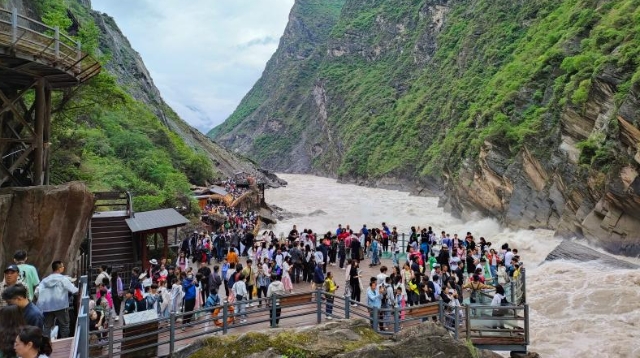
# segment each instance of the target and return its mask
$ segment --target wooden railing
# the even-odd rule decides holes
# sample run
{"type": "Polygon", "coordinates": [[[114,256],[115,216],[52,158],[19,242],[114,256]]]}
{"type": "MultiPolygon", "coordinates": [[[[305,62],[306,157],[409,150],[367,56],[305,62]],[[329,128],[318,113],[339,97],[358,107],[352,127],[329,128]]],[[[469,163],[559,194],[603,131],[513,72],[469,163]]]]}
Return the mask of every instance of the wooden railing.
{"type": "Polygon", "coordinates": [[[83,82],[100,72],[101,67],[100,63],[90,56],[81,51],[81,43],[60,32],[59,27],[51,27],[35,20],[18,14],[17,8],[9,10],[0,8],[0,46],[8,48],[16,54],[27,55],[38,61],[43,62],[73,75],[79,82],[83,82]]]}

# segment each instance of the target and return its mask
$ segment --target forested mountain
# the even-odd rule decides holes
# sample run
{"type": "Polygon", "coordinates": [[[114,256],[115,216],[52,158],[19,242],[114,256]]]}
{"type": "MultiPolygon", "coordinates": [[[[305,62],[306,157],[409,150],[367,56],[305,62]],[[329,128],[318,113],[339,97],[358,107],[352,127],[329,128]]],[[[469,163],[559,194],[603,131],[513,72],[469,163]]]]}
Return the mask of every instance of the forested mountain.
{"type": "Polygon", "coordinates": [[[0,0],[0,7],[17,8],[20,14],[39,20],[50,26],[59,26],[63,32],[80,41],[84,51],[92,55],[102,63],[103,69],[99,75],[81,86],[64,92],[54,92],[53,103],[54,111],[52,127],[51,185],[76,180],[85,181],[93,191],[116,190],[133,192],[136,211],[184,205],[190,200],[190,185],[210,183],[217,178],[225,178],[240,170],[257,175],[270,182],[254,164],[240,156],[230,153],[184,122],[163,100],[142,60],[110,16],[92,10],[90,0],[0,0]]]}
{"type": "Polygon", "coordinates": [[[328,1],[296,0],[279,47],[257,83],[226,122],[208,134],[225,147],[244,153],[271,170],[317,173],[363,184],[403,188],[417,192],[432,190],[442,194],[442,204],[462,216],[477,210],[515,228],[552,228],[564,236],[583,236],[594,239],[612,252],[640,255],[640,98],[640,1],[631,0],[542,0],[520,1],[469,0],[365,0],[328,1]]]}

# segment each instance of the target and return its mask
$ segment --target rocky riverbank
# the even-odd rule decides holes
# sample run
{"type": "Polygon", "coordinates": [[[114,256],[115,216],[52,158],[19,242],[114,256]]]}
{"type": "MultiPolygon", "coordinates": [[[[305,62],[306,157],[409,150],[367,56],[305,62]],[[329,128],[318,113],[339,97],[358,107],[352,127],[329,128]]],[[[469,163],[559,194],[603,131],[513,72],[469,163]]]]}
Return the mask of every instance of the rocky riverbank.
{"type": "Polygon", "coordinates": [[[172,355],[175,358],[205,358],[226,357],[277,358],[285,356],[292,357],[352,358],[377,357],[392,358],[423,357],[498,358],[502,356],[490,351],[478,350],[462,341],[453,339],[449,332],[439,325],[429,322],[406,329],[395,335],[386,338],[375,333],[364,319],[340,320],[319,325],[303,327],[295,329],[273,329],[247,333],[237,336],[212,337],[203,339],[172,355]]]}

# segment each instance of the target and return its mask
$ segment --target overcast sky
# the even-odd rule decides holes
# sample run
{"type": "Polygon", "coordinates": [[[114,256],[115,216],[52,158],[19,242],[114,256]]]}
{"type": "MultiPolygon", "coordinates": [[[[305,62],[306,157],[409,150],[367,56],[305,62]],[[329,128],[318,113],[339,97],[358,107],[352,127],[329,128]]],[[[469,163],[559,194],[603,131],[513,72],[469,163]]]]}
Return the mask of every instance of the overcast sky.
{"type": "Polygon", "coordinates": [[[268,60],[276,49],[287,22],[294,0],[144,0],[92,0],[93,9],[111,15],[132,44],[133,48],[140,53],[163,97],[182,118],[204,133],[225,120],[233,111],[260,76],[268,60]]]}

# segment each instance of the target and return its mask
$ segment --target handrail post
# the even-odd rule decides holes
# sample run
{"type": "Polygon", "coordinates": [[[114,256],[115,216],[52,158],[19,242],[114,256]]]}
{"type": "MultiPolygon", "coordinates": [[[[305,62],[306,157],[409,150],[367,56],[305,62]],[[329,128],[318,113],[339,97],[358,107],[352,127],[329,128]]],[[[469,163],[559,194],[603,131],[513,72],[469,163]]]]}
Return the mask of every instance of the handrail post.
{"type": "Polygon", "coordinates": [[[439,320],[441,324],[444,324],[444,308],[443,301],[441,300],[438,301],[439,309],[439,320]]]}
{"type": "Polygon", "coordinates": [[[516,286],[514,281],[513,278],[510,282],[510,287],[511,287],[510,291],[511,301],[512,304],[516,305],[515,298],[515,290],[516,286]]]}
{"type": "Polygon", "coordinates": [[[469,340],[470,338],[470,306],[466,305],[468,306],[465,306],[465,311],[466,335],[466,339],[469,340]]]}
{"type": "Polygon", "coordinates": [[[529,308],[528,304],[525,303],[524,305],[524,309],[525,329],[525,339],[526,343],[524,344],[528,345],[530,344],[529,327],[529,308]]]}
{"type": "Polygon", "coordinates": [[[12,45],[15,45],[17,41],[18,19],[18,11],[16,7],[12,7],[12,18],[11,22],[12,30],[12,45]]]}
{"type": "Polygon", "coordinates": [[[526,303],[526,270],[525,268],[521,268],[521,279],[522,283],[521,287],[522,295],[521,301],[522,303],[526,303]]]}
{"type": "Polygon", "coordinates": [[[454,313],[455,314],[454,321],[454,338],[457,340],[459,337],[459,306],[455,306],[454,313]]]}
{"type": "Polygon", "coordinates": [[[375,332],[379,332],[379,328],[378,323],[379,325],[378,318],[378,310],[380,310],[376,307],[373,307],[371,311],[372,313],[372,323],[373,329],[375,332]]]}
{"type": "MultiPolygon", "coordinates": [[[[223,334],[227,334],[228,330],[227,320],[228,318],[229,313],[228,310],[228,301],[225,301],[223,304],[223,320],[222,324],[223,330],[223,334]]],[[[234,314],[235,316],[235,312],[234,310],[234,314]]]]}
{"type": "Polygon", "coordinates": [[[77,47],[77,59],[76,57],[77,65],[77,71],[81,71],[82,69],[81,61],[82,57],[82,45],[80,41],[79,39],[76,45],[77,47]]]}
{"type": "Polygon", "coordinates": [[[345,319],[349,319],[350,317],[350,307],[351,303],[350,300],[350,296],[349,296],[345,294],[344,298],[345,304],[345,319]]]}
{"type": "Polygon", "coordinates": [[[54,51],[56,60],[59,59],[60,51],[60,33],[59,28],[57,25],[54,29],[55,32],[54,37],[54,51]]]}
{"type": "Polygon", "coordinates": [[[114,325],[112,324],[109,325],[108,340],[108,354],[109,358],[112,358],[113,356],[113,350],[114,330],[114,325]]]}
{"type": "Polygon", "coordinates": [[[399,309],[397,305],[394,308],[394,331],[395,333],[399,332],[400,328],[399,327],[399,309]]]}
{"type": "Polygon", "coordinates": [[[277,306],[276,308],[277,299],[276,294],[272,294],[271,298],[271,318],[270,323],[272,328],[278,327],[277,326],[277,306]]]}
{"type": "Polygon", "coordinates": [[[316,293],[317,313],[317,324],[320,324],[321,322],[322,310],[322,292],[320,288],[316,289],[316,293]]]}
{"type": "Polygon", "coordinates": [[[169,327],[169,351],[174,353],[175,349],[175,339],[176,319],[176,312],[171,310],[170,314],[169,327]]]}

